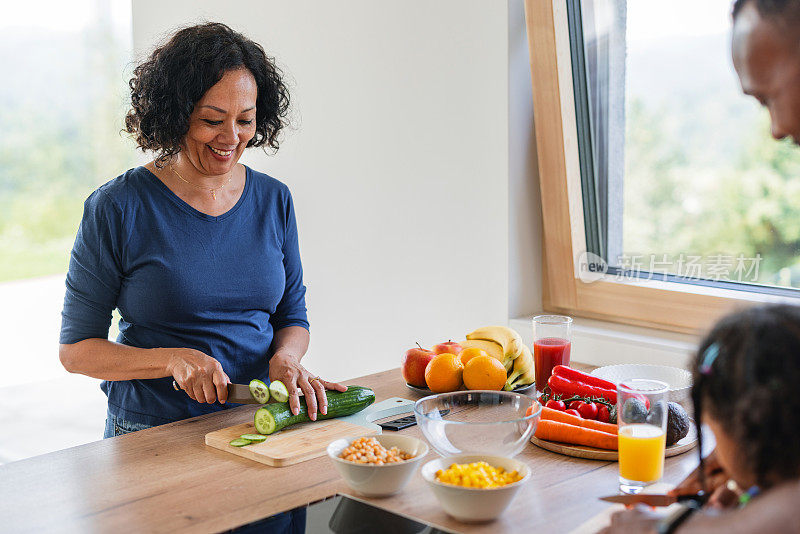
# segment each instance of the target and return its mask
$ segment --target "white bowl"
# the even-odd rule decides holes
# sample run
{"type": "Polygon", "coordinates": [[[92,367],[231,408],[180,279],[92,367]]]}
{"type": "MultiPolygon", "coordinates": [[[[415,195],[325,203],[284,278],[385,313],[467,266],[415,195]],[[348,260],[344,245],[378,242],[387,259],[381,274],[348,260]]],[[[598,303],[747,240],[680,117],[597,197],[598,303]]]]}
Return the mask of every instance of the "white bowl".
{"type": "Polygon", "coordinates": [[[526,464],[517,460],[501,456],[479,455],[458,455],[429,461],[421,468],[421,474],[432,490],[445,512],[461,522],[482,522],[494,520],[507,509],[517,492],[530,479],[530,470],[526,464]],[[453,463],[469,463],[483,461],[495,467],[501,467],[508,471],[516,471],[523,477],[520,481],[497,488],[470,488],[443,483],[436,480],[436,472],[441,469],[446,469],[453,463]]]}
{"type": "Polygon", "coordinates": [[[692,382],[691,373],[687,370],[675,367],[657,365],[637,364],[620,364],[600,367],[592,371],[591,375],[617,383],[632,379],[648,379],[661,381],[667,383],[670,389],[668,395],[669,401],[683,403],[689,401],[692,382]]]}
{"type": "Polygon", "coordinates": [[[381,465],[355,463],[339,457],[343,450],[361,436],[335,440],[328,445],[327,452],[338,472],[350,487],[364,496],[373,497],[383,497],[392,495],[402,490],[416,470],[421,460],[429,451],[428,445],[419,439],[409,436],[392,434],[372,436],[386,449],[396,446],[401,450],[414,455],[411,459],[405,461],[381,465]]]}

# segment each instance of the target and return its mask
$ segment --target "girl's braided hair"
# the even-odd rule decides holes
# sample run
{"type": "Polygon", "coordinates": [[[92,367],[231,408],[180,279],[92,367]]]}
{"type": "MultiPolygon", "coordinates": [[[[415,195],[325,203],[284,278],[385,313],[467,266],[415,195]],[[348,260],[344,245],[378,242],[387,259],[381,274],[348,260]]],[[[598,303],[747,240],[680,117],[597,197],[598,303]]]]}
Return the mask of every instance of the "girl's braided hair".
{"type": "Polygon", "coordinates": [[[702,413],[709,414],[739,446],[744,465],[754,473],[758,485],[763,489],[782,481],[800,476],[800,362],[800,307],[785,305],[770,305],[751,308],[727,316],[718,323],[702,342],[692,367],[693,377],[692,395],[696,423],[700,426],[702,413]]]}

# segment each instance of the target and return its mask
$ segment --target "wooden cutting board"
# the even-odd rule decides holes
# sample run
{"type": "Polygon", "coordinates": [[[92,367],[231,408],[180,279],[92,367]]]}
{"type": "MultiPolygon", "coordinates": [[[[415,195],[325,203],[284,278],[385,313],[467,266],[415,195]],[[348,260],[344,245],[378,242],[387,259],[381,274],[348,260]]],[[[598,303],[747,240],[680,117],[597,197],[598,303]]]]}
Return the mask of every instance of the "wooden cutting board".
{"type": "MultiPolygon", "coordinates": [[[[548,441],[531,436],[530,441],[541,448],[564,455],[585,459],[611,461],[618,461],[618,452],[614,450],[608,450],[591,447],[548,441]]],[[[690,430],[686,437],[665,449],[665,457],[672,457],[683,453],[695,447],[698,443],[696,426],[695,427],[693,420],[690,424],[690,430]]]]}
{"type": "Polygon", "coordinates": [[[373,422],[385,418],[413,412],[414,401],[394,397],[371,405],[362,411],[347,417],[298,424],[268,436],[264,442],[256,443],[242,447],[233,447],[228,443],[233,439],[247,433],[257,433],[252,421],[218,430],[205,435],[205,445],[233,454],[275,467],[282,467],[325,455],[328,444],[336,439],[369,435],[380,435],[382,428],[373,422]]]}

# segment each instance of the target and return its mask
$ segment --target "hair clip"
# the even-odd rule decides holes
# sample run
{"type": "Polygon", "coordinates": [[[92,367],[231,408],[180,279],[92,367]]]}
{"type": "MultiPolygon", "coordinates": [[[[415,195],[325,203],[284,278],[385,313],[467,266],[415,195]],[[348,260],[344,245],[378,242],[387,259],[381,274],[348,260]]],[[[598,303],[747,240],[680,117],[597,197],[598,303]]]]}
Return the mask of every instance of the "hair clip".
{"type": "Polygon", "coordinates": [[[710,375],[712,370],[712,366],[719,354],[719,348],[717,343],[712,343],[705,351],[702,357],[702,360],[699,368],[699,372],[704,375],[710,375]]]}

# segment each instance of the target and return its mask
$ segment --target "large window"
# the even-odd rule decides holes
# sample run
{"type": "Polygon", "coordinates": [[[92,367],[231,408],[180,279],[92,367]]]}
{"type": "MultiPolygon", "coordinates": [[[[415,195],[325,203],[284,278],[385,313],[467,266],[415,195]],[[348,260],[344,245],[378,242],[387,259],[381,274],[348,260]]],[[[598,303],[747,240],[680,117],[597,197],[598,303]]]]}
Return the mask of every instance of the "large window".
{"type": "Polygon", "coordinates": [[[650,2],[643,0],[525,0],[543,220],[543,307],[550,311],[699,334],[731,309],[760,302],[795,301],[798,283],[793,274],[798,259],[800,198],[800,156],[789,145],[770,140],[764,112],[740,93],[729,55],[729,0],[650,2]]]}
{"type": "Polygon", "coordinates": [[[5,3],[0,21],[0,193],[0,331],[3,343],[0,382],[0,463],[101,438],[105,402],[96,380],[66,373],[58,360],[58,338],[69,255],[82,213],[84,199],[98,186],[134,166],[137,155],[132,142],[121,132],[125,110],[126,78],[131,66],[131,8],[129,0],[54,0],[5,3]],[[58,417],[52,418],[53,398],[57,404],[58,417]],[[29,439],[44,432],[49,436],[44,440],[29,439]]]}
{"type": "Polygon", "coordinates": [[[132,164],[134,153],[130,144],[119,134],[124,113],[124,68],[130,61],[130,2],[85,0],[81,1],[17,3],[5,10],[0,22],[0,66],[4,75],[0,90],[0,191],[0,282],[46,275],[63,274],[67,268],[68,255],[82,211],[82,202],[95,187],[119,174],[132,164]]]}
{"type": "Polygon", "coordinates": [[[587,248],[607,261],[611,275],[618,278],[667,280],[772,293],[795,293],[777,288],[800,288],[800,151],[787,141],[777,142],[770,138],[768,113],[753,99],[742,94],[730,57],[730,0],[676,0],[668,3],[639,0],[587,0],[569,2],[571,50],[584,201],[587,248]]]}

